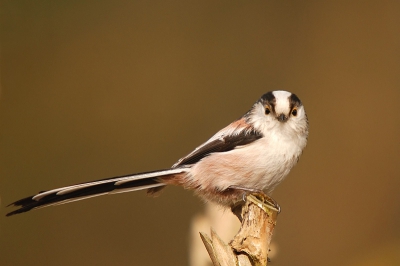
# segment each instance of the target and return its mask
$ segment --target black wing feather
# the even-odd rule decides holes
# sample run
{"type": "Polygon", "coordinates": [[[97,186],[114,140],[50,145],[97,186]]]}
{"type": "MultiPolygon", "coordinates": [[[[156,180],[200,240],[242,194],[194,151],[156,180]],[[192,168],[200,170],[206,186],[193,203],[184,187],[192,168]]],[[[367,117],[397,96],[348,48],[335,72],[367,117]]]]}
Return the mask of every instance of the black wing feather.
{"type": "Polygon", "coordinates": [[[212,141],[205,144],[194,151],[188,155],[180,159],[173,167],[177,167],[179,166],[193,164],[199,161],[212,153],[217,152],[226,152],[232,150],[236,147],[248,144],[262,137],[261,133],[255,130],[243,130],[236,134],[222,136],[212,141]]]}

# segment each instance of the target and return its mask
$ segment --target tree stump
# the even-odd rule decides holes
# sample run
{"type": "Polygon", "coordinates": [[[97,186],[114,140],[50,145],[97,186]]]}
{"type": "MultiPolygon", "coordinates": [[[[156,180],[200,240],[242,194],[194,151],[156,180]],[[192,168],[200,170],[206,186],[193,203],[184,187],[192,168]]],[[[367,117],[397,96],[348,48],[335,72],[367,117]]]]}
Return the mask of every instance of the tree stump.
{"type": "Polygon", "coordinates": [[[235,265],[246,266],[262,266],[267,265],[269,248],[278,213],[278,209],[271,206],[271,203],[254,195],[250,195],[246,197],[246,201],[242,207],[241,212],[241,228],[234,238],[229,244],[225,244],[215,232],[211,228],[211,238],[204,233],[200,233],[203,242],[209,254],[214,266],[231,266],[235,265]]]}

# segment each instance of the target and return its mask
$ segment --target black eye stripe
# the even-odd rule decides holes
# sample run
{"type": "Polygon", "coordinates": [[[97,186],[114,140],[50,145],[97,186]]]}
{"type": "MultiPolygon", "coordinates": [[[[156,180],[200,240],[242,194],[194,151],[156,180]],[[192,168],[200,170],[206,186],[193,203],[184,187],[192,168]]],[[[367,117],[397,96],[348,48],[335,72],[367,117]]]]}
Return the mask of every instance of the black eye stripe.
{"type": "Polygon", "coordinates": [[[262,94],[261,101],[263,104],[264,105],[269,107],[271,112],[275,113],[275,109],[276,99],[272,91],[270,91],[263,95],[262,94]]]}
{"type": "Polygon", "coordinates": [[[290,109],[293,110],[293,108],[301,106],[302,104],[300,100],[296,95],[292,93],[289,97],[290,109]]]}

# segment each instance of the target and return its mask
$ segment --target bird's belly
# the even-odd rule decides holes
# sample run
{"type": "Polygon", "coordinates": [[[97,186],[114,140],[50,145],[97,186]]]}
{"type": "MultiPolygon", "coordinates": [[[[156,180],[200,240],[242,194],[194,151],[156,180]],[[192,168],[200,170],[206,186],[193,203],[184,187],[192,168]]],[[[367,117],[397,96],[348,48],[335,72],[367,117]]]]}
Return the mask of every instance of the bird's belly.
{"type": "Polygon", "coordinates": [[[199,189],[223,191],[232,185],[247,188],[262,190],[270,193],[278,183],[279,184],[295,164],[301,152],[297,149],[289,148],[285,143],[274,146],[268,146],[254,142],[254,144],[238,148],[228,152],[216,153],[204,158],[193,167],[190,174],[192,181],[196,183],[199,189]]]}

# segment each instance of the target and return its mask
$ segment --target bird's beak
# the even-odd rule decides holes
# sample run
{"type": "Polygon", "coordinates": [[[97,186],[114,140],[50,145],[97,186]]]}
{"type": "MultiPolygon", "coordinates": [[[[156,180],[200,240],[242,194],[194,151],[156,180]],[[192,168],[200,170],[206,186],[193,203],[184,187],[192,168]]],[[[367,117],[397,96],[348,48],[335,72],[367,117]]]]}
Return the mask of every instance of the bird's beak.
{"type": "Polygon", "coordinates": [[[288,120],[288,116],[284,115],[286,114],[281,113],[281,114],[277,116],[278,121],[282,122],[286,122],[288,120]]]}

